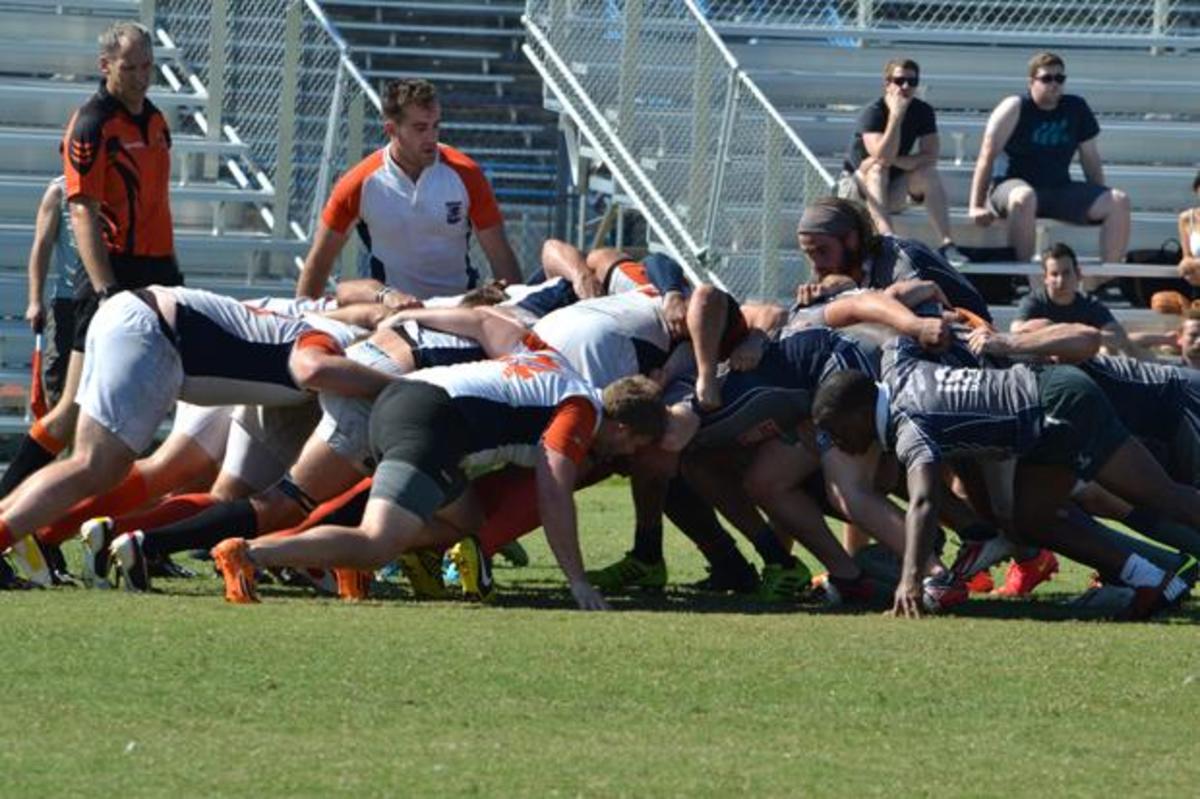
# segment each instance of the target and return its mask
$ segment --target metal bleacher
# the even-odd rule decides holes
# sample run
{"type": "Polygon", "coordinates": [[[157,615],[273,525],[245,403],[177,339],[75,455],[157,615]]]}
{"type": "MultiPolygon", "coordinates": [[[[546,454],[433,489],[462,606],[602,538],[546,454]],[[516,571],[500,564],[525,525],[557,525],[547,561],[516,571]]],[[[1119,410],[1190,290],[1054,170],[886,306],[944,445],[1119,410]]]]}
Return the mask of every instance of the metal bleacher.
{"type": "MultiPolygon", "coordinates": [[[[97,36],[116,19],[144,20],[154,4],[130,0],[68,0],[54,3],[29,0],[0,0],[0,385],[6,398],[4,408],[12,411],[14,387],[27,385],[33,337],[23,319],[27,294],[26,268],[37,206],[48,181],[61,172],[60,144],[68,117],[98,85],[97,36]]],[[[272,235],[269,219],[276,193],[248,159],[248,149],[232,129],[223,128],[221,137],[207,135],[208,94],[164,29],[149,24],[155,36],[156,82],[149,96],[167,117],[173,133],[171,196],[177,254],[189,284],[243,296],[290,292],[294,284],[294,260],[306,251],[307,243],[297,238],[272,235]]],[[[0,414],[0,432],[23,428],[20,415],[0,414]]]]}
{"type": "Polygon", "coordinates": [[[436,83],[443,100],[443,141],[464,150],[482,165],[503,205],[519,207],[543,206],[556,200],[556,133],[552,116],[543,111],[540,80],[518,50],[525,33],[519,21],[524,6],[516,0],[421,2],[413,0],[322,0],[321,6],[349,45],[351,57],[366,78],[379,86],[389,79],[409,77],[424,78],[436,83]]]}
{"type": "MultiPolygon", "coordinates": [[[[1003,246],[1004,227],[978,228],[965,216],[969,187],[987,116],[1000,98],[1025,91],[1027,59],[1040,48],[1034,38],[1001,46],[988,44],[985,32],[975,45],[941,44],[908,32],[906,41],[859,40],[857,47],[840,47],[827,40],[803,36],[727,38],[736,58],[832,174],[838,173],[860,107],[881,95],[881,67],[891,56],[911,57],[921,65],[922,96],[937,109],[941,146],[939,168],[951,202],[956,241],[971,246],[1003,246]]],[[[1200,157],[1200,84],[1192,78],[1200,64],[1196,50],[1166,53],[1085,45],[1062,50],[1069,76],[1067,91],[1085,96],[1100,121],[1102,132],[1099,142],[1108,182],[1130,194],[1134,209],[1131,248],[1155,248],[1176,235],[1176,213],[1193,202],[1190,186],[1200,157]]],[[[1066,241],[1083,254],[1097,254],[1096,230],[1045,222],[1042,233],[1044,240],[1066,241]]],[[[897,232],[931,240],[933,235],[922,209],[911,209],[897,217],[897,232]]]]}

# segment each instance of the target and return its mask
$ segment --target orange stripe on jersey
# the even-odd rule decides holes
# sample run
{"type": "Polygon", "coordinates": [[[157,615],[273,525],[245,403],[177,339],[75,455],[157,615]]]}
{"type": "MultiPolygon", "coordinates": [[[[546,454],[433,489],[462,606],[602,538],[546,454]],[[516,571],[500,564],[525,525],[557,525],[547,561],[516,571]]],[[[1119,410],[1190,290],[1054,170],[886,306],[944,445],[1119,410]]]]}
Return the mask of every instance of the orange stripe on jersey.
{"type": "Polygon", "coordinates": [[[544,350],[555,351],[554,348],[532,331],[528,331],[520,341],[528,349],[537,351],[544,350]]]}
{"type": "Polygon", "coordinates": [[[326,332],[315,330],[303,332],[298,338],[294,347],[301,349],[318,349],[330,355],[343,355],[344,351],[335,339],[326,332]]]}
{"type": "Polygon", "coordinates": [[[322,212],[322,222],[328,228],[344,236],[359,218],[363,185],[369,177],[383,166],[384,150],[381,149],[369,155],[342,176],[336,184],[322,212]]]}
{"type": "Polygon", "coordinates": [[[582,462],[591,446],[594,437],[597,419],[597,411],[592,403],[581,397],[571,397],[560,404],[554,416],[542,435],[542,442],[547,448],[560,453],[578,465],[582,462]]]}
{"type": "Polygon", "coordinates": [[[469,206],[468,215],[472,226],[476,231],[489,229],[503,223],[503,218],[491,187],[482,170],[474,160],[460,151],[447,145],[439,144],[440,160],[456,172],[467,190],[469,206]]]}

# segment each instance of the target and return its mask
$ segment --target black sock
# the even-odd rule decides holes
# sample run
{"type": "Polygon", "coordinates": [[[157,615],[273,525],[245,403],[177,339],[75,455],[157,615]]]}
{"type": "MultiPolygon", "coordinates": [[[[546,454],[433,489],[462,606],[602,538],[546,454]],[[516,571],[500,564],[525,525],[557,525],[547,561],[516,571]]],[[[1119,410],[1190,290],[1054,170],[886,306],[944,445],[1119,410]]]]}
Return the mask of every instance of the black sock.
{"type": "Polygon", "coordinates": [[[1200,533],[1187,525],[1165,518],[1161,513],[1136,505],[1131,512],[1123,519],[1123,523],[1152,539],[1194,556],[1200,557],[1200,533]]]}
{"type": "Polygon", "coordinates": [[[668,519],[678,527],[683,534],[696,545],[714,570],[727,569],[744,569],[750,566],[738,548],[733,538],[720,522],[712,506],[695,492],[683,479],[677,477],[669,483],[665,506],[665,513],[668,519]]]}
{"type": "Polygon", "coordinates": [[[363,490],[352,497],[343,504],[333,509],[326,515],[316,519],[316,523],[323,525],[327,524],[334,525],[356,527],[361,524],[363,514],[370,496],[370,490],[363,490]]]}
{"type": "Polygon", "coordinates": [[[753,536],[752,543],[765,564],[781,565],[787,569],[795,565],[796,560],[787,550],[777,537],[774,530],[768,525],[764,525],[753,536]]]}
{"type": "Polygon", "coordinates": [[[630,554],[635,558],[645,564],[654,565],[663,561],[663,532],[661,523],[654,525],[638,525],[635,531],[634,545],[630,554]]]}
{"type": "Polygon", "coordinates": [[[240,499],[230,502],[224,502],[206,509],[198,514],[182,521],[146,532],[142,547],[144,556],[148,558],[158,557],[192,549],[210,549],[228,537],[239,537],[254,538],[258,533],[256,515],[249,499],[240,499]]]}
{"type": "Polygon", "coordinates": [[[29,476],[51,462],[55,460],[57,454],[48,451],[27,434],[22,439],[17,452],[4,474],[0,479],[0,497],[6,497],[29,476]]]}

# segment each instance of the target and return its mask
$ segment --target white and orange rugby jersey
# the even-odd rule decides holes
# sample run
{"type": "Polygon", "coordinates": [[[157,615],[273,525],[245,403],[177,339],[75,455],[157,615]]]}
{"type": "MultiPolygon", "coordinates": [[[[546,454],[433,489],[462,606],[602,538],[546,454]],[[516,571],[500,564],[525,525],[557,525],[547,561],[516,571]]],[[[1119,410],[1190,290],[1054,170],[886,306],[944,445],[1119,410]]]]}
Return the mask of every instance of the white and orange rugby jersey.
{"type": "Polygon", "coordinates": [[[332,354],[342,354],[342,348],[333,335],[316,329],[304,320],[254,309],[232,298],[205,291],[180,287],[153,287],[155,293],[168,293],[176,299],[174,342],[179,352],[184,378],[179,399],[198,405],[257,404],[270,405],[300,404],[311,399],[311,393],[299,387],[290,371],[289,360],[293,347],[315,347],[332,354]]]}
{"type": "Polygon", "coordinates": [[[602,404],[599,392],[578,374],[563,356],[531,337],[531,347],[497,359],[418,370],[406,378],[436,385],[445,390],[466,421],[469,429],[470,450],[461,463],[463,468],[474,472],[509,463],[530,467],[534,465],[538,448],[543,445],[579,463],[586,456],[601,422],[602,404]]]}
{"type": "Polygon", "coordinates": [[[470,157],[451,147],[439,143],[437,159],[414,182],[393,160],[385,147],[366,157],[338,180],[321,216],[325,226],[344,236],[355,225],[369,255],[371,276],[385,284],[422,299],[461,293],[474,285],[477,274],[470,264],[468,250],[470,230],[486,230],[503,222],[496,199],[482,170],[470,157]]]}

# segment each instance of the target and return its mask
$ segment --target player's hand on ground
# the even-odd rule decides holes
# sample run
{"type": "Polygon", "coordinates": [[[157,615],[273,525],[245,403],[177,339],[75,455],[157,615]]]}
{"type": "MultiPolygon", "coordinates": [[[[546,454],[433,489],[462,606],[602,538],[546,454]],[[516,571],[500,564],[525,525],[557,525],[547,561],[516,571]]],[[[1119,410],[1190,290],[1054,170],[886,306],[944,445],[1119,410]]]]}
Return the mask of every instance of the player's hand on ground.
{"type": "Polygon", "coordinates": [[[917,619],[923,615],[922,590],[920,583],[902,580],[895,592],[893,607],[888,615],[899,618],[917,619]]]}
{"type": "Polygon", "coordinates": [[[757,367],[764,355],[767,343],[767,338],[761,331],[753,330],[733,349],[728,358],[729,368],[735,371],[750,371],[757,367]]]}
{"type": "Polygon", "coordinates": [[[669,291],[662,298],[663,317],[671,336],[673,340],[682,340],[689,337],[686,320],[688,303],[680,292],[674,291],[669,291]]]}
{"type": "Polygon", "coordinates": [[[971,205],[968,212],[970,218],[975,225],[982,227],[988,227],[997,217],[990,208],[971,205]]]}
{"type": "Polygon", "coordinates": [[[570,590],[580,610],[589,611],[603,611],[612,609],[597,590],[587,580],[570,583],[570,590]]]}

